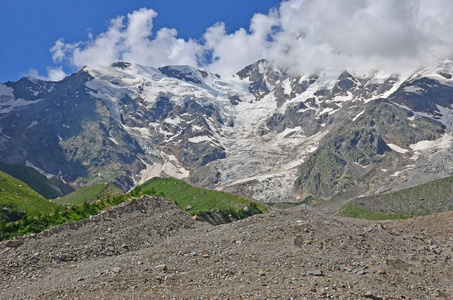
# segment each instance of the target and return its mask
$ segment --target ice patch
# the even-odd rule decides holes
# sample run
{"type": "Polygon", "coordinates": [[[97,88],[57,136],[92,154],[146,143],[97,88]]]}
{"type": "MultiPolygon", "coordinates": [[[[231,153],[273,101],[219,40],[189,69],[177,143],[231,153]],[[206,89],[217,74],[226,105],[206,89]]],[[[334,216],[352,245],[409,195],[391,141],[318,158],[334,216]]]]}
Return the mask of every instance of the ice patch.
{"type": "Polygon", "coordinates": [[[277,135],[277,141],[283,141],[287,139],[306,139],[306,137],[303,133],[301,126],[297,126],[293,128],[284,128],[286,129],[278,134],[277,135]]]}
{"type": "Polygon", "coordinates": [[[425,90],[419,87],[415,86],[406,86],[405,88],[404,86],[404,91],[410,93],[415,93],[420,94],[424,92],[425,90]]]}
{"type": "Polygon", "coordinates": [[[441,117],[441,118],[437,120],[439,121],[447,127],[447,129],[453,129],[453,109],[445,107],[443,107],[439,105],[437,105],[437,108],[442,116],[441,117]]]}
{"type": "Polygon", "coordinates": [[[311,107],[306,107],[308,108],[299,109],[298,112],[301,113],[311,110],[315,110],[315,109],[311,107]]]}
{"type": "Polygon", "coordinates": [[[147,163],[141,159],[140,160],[145,164],[146,168],[141,171],[139,175],[140,178],[137,184],[141,184],[152,178],[165,176],[165,175],[179,179],[187,178],[189,175],[191,173],[182,166],[174,155],[169,155],[161,151],[160,155],[163,161],[162,163],[158,163],[151,165],[147,163]]]}
{"type": "Polygon", "coordinates": [[[285,79],[283,83],[284,90],[284,94],[289,95],[290,95],[292,91],[291,84],[291,83],[289,79],[285,79]]]}
{"type": "Polygon", "coordinates": [[[354,99],[354,97],[349,91],[346,96],[337,96],[333,99],[334,101],[343,102],[350,101],[354,99]]]}
{"type": "Polygon", "coordinates": [[[13,92],[14,91],[13,89],[2,84],[0,84],[0,98],[1,100],[3,96],[12,97],[14,97],[13,92]]]}
{"type": "Polygon", "coordinates": [[[149,138],[151,139],[152,137],[148,129],[147,128],[137,127],[130,127],[126,125],[123,125],[123,128],[129,133],[135,136],[138,136],[142,138],[149,138]]]}
{"type": "Polygon", "coordinates": [[[203,127],[196,125],[192,125],[191,128],[192,128],[192,132],[200,131],[204,128],[203,127]]]}
{"type": "Polygon", "coordinates": [[[112,136],[110,136],[109,139],[110,140],[117,145],[119,145],[115,138],[112,136]]]}
{"type": "MultiPolygon", "coordinates": [[[[116,120],[121,121],[119,107],[123,98],[128,97],[133,100],[138,98],[144,102],[143,105],[149,107],[153,107],[157,99],[163,96],[167,98],[174,104],[181,106],[194,98],[202,106],[208,106],[213,104],[218,105],[223,109],[219,112],[223,115],[227,115],[231,104],[228,96],[233,93],[239,97],[243,101],[247,101],[253,99],[253,95],[248,91],[248,84],[237,78],[231,77],[227,79],[223,79],[209,72],[202,80],[207,84],[199,85],[172,77],[168,77],[164,75],[156,69],[133,64],[124,70],[115,67],[109,68],[102,68],[90,67],[85,69],[96,79],[94,79],[86,83],[87,88],[86,92],[105,103],[116,120]]],[[[192,73],[197,76],[201,74],[198,70],[184,66],[171,66],[171,68],[188,74],[189,77],[192,73]]],[[[164,121],[174,125],[179,125],[178,118],[169,118],[164,121]]]]}
{"type": "Polygon", "coordinates": [[[0,128],[0,134],[6,138],[9,139],[11,139],[11,137],[6,135],[7,134],[3,133],[3,128],[0,128]]]}
{"type": "Polygon", "coordinates": [[[447,129],[453,129],[453,109],[444,107],[437,105],[437,109],[438,109],[440,113],[440,118],[439,115],[434,115],[426,113],[414,111],[412,110],[408,107],[404,105],[393,103],[395,105],[411,112],[414,113],[414,116],[407,119],[414,120],[417,116],[420,117],[424,117],[432,119],[437,121],[440,122],[445,125],[447,129]]]}
{"type": "Polygon", "coordinates": [[[34,101],[29,101],[21,98],[17,99],[16,100],[13,94],[13,89],[12,89],[1,84],[0,85],[0,113],[4,114],[9,113],[18,107],[26,106],[40,102],[43,99],[39,99],[34,101]]]}
{"type": "Polygon", "coordinates": [[[393,174],[389,176],[391,177],[395,177],[399,176],[402,172],[400,171],[398,171],[393,174]]]}
{"type": "MultiPolygon", "coordinates": [[[[166,140],[165,139],[165,143],[169,143],[173,141],[174,139],[178,138],[181,134],[181,132],[177,133],[179,134],[174,135],[170,138],[166,140]]],[[[180,141],[176,141],[175,143],[180,143],[180,141]]]]}
{"type": "Polygon", "coordinates": [[[364,166],[359,164],[360,163],[354,162],[354,164],[364,169],[368,167],[368,165],[364,166]]]}
{"type": "Polygon", "coordinates": [[[173,133],[163,130],[160,126],[159,128],[159,132],[164,135],[166,136],[171,135],[173,135],[173,133]]]}
{"type": "Polygon", "coordinates": [[[320,115],[322,115],[326,113],[330,113],[329,114],[334,111],[334,109],[329,107],[328,108],[324,108],[319,114],[320,115]]]}
{"type": "Polygon", "coordinates": [[[204,141],[212,142],[212,137],[211,137],[204,135],[203,136],[199,136],[193,137],[188,139],[189,142],[193,143],[197,143],[206,142],[204,141]]]}
{"type": "Polygon", "coordinates": [[[363,111],[356,115],[352,120],[353,122],[357,120],[357,118],[358,118],[367,110],[363,110],[363,111]]]}
{"type": "Polygon", "coordinates": [[[32,122],[27,128],[28,129],[38,124],[38,123],[36,120],[32,122]]]}
{"type": "Polygon", "coordinates": [[[36,170],[37,171],[41,174],[47,177],[47,179],[53,178],[54,177],[58,177],[52,174],[47,173],[43,170],[37,167],[29,161],[27,160],[25,164],[28,167],[30,167],[36,170]]]}
{"type": "Polygon", "coordinates": [[[141,162],[145,165],[145,169],[142,169],[139,174],[139,178],[138,183],[133,177],[134,181],[134,186],[140,185],[144,183],[150,179],[154,177],[159,177],[160,175],[160,171],[156,176],[156,170],[152,169],[157,165],[152,165],[147,163],[142,159],[139,157],[138,157],[141,162]]]}
{"type": "Polygon", "coordinates": [[[159,127],[160,125],[160,123],[154,122],[149,122],[148,125],[150,127],[159,127]]]}
{"type": "Polygon", "coordinates": [[[450,134],[444,134],[442,137],[436,140],[431,141],[427,140],[421,141],[415,144],[411,144],[409,147],[414,151],[422,151],[432,149],[442,149],[446,150],[451,148],[452,144],[453,138],[450,134]]]}
{"type": "Polygon", "coordinates": [[[410,78],[414,80],[419,78],[424,77],[436,80],[442,83],[447,85],[452,86],[452,78],[449,79],[445,77],[445,74],[452,75],[453,73],[453,65],[452,61],[448,60],[438,63],[436,66],[427,68],[415,74],[410,78]]]}
{"type": "Polygon", "coordinates": [[[402,148],[394,144],[388,143],[386,144],[393,150],[399,153],[404,154],[409,151],[409,150],[402,148]]]}
{"type": "Polygon", "coordinates": [[[164,120],[166,123],[176,126],[181,122],[181,118],[178,116],[176,116],[172,118],[168,118],[164,120]]]}

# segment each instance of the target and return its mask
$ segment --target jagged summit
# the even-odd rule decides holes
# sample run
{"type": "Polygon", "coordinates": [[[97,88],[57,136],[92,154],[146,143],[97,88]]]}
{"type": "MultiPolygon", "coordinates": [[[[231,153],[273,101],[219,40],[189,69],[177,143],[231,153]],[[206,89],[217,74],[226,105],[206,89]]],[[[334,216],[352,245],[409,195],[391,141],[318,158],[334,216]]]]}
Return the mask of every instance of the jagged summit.
{"type": "Polygon", "coordinates": [[[112,64],[111,63],[111,67],[115,68],[119,68],[123,70],[131,66],[131,63],[125,62],[116,62],[112,64]]]}
{"type": "Polygon", "coordinates": [[[0,85],[0,160],[9,163],[32,165],[75,186],[113,181],[126,190],[154,176],[170,176],[186,179],[198,185],[242,193],[264,201],[282,201],[310,195],[327,198],[335,196],[376,192],[384,185],[397,188],[450,174],[452,166],[438,163],[437,158],[448,159],[450,154],[438,143],[450,143],[450,130],[453,124],[452,105],[452,61],[445,61],[405,77],[377,72],[361,74],[352,71],[336,72],[325,71],[297,76],[290,75],[263,59],[228,77],[224,78],[205,70],[188,66],[165,66],[157,69],[126,62],[117,62],[108,67],[86,67],[58,82],[25,79],[0,85]],[[395,182],[396,174],[407,178],[402,182],[395,182]],[[383,142],[387,151],[376,151],[383,142]]]}
{"type": "Polygon", "coordinates": [[[162,67],[158,69],[164,74],[170,77],[176,78],[187,82],[193,82],[193,83],[202,85],[203,83],[203,77],[207,77],[208,73],[207,72],[203,72],[203,73],[188,66],[165,66],[167,67],[162,67]]]}

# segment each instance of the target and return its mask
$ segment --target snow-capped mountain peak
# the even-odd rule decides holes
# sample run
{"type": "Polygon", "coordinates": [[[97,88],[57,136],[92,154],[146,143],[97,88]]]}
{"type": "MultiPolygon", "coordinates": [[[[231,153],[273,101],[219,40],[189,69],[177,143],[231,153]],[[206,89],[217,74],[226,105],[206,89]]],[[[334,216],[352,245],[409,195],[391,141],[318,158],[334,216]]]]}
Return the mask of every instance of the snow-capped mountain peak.
{"type": "MultiPolygon", "coordinates": [[[[326,197],[348,190],[362,191],[366,185],[376,189],[390,177],[377,175],[376,183],[367,185],[358,180],[373,170],[379,174],[386,170],[402,168],[413,163],[410,158],[412,144],[441,138],[452,127],[451,106],[453,100],[451,86],[452,62],[446,61],[417,72],[408,79],[392,74],[375,73],[360,74],[350,70],[342,72],[321,71],[316,73],[293,76],[261,59],[230,77],[221,77],[206,70],[185,66],[148,67],[126,62],[117,62],[108,67],[87,67],[59,82],[36,81],[25,79],[0,85],[0,160],[11,163],[30,164],[49,174],[60,174],[61,178],[75,186],[113,180],[125,190],[153,176],[170,176],[186,179],[196,184],[243,193],[265,201],[281,201],[309,194],[326,197]],[[324,184],[334,185],[325,195],[318,194],[324,184]],[[400,163],[389,166],[389,162],[398,155],[400,163]]],[[[424,161],[424,153],[418,153],[417,163],[424,161]]],[[[420,164],[418,170],[427,169],[420,164]]]]}

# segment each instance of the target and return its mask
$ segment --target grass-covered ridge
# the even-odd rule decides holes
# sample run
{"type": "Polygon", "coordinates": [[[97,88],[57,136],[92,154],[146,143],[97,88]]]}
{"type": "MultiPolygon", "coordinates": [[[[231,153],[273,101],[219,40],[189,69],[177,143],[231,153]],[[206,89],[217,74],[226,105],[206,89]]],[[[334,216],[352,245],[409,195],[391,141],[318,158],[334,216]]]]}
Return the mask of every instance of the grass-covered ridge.
{"type": "Polygon", "coordinates": [[[194,215],[202,215],[207,212],[214,211],[232,215],[238,218],[243,218],[253,214],[262,213],[267,211],[266,206],[235,194],[200,188],[192,186],[183,181],[172,178],[154,178],[137,187],[131,192],[135,195],[146,194],[155,195],[159,195],[172,201],[182,209],[194,215]]]}
{"type": "Polygon", "coordinates": [[[432,214],[450,210],[453,210],[453,177],[448,177],[410,188],[391,193],[375,195],[357,198],[343,206],[338,213],[338,215],[348,217],[362,218],[376,220],[392,219],[407,218],[416,216],[432,214]]]}
{"type": "Polygon", "coordinates": [[[105,183],[101,184],[91,186],[84,187],[64,196],[51,200],[57,204],[66,205],[72,205],[81,204],[84,202],[91,202],[109,196],[118,195],[124,193],[112,183],[105,183]]]}
{"type": "Polygon", "coordinates": [[[52,226],[59,225],[67,222],[68,221],[76,221],[87,218],[113,206],[121,203],[132,197],[128,194],[123,194],[125,195],[108,196],[92,203],[84,202],[78,205],[74,205],[67,208],[54,204],[56,206],[52,213],[44,214],[40,213],[36,215],[25,214],[20,221],[7,223],[4,221],[0,221],[0,241],[9,239],[15,236],[19,236],[34,233],[38,233],[47,229],[52,226]]]}
{"type": "Polygon", "coordinates": [[[20,180],[0,171],[0,221],[4,221],[8,222],[17,220],[27,213],[30,215],[44,214],[53,212],[55,208],[59,207],[58,205],[51,202],[46,199],[20,180]]]}
{"type": "Polygon", "coordinates": [[[221,216],[222,220],[239,219],[268,211],[265,205],[234,194],[193,187],[183,181],[170,178],[154,178],[140,186],[138,186],[128,193],[113,195],[108,193],[108,191],[118,192],[111,184],[98,185],[81,189],[79,193],[69,195],[68,199],[62,201],[72,201],[72,205],[65,207],[69,204],[65,202],[63,207],[40,197],[52,205],[51,211],[46,213],[40,211],[36,214],[25,214],[20,221],[6,223],[6,220],[0,221],[0,241],[27,234],[40,232],[52,226],[62,224],[70,220],[75,221],[83,219],[114,206],[134,197],[139,197],[146,194],[160,196],[172,201],[182,209],[205,220],[212,220],[212,216],[221,216]],[[91,201],[100,197],[104,195],[99,200],[91,201]],[[82,203],[75,204],[81,200],[82,203]]]}
{"type": "Polygon", "coordinates": [[[21,165],[13,165],[0,162],[0,171],[20,180],[25,183],[39,194],[48,199],[59,197],[71,192],[73,189],[68,184],[64,184],[61,180],[55,177],[49,178],[41,174],[36,170],[30,167],[25,166],[21,165]]]}

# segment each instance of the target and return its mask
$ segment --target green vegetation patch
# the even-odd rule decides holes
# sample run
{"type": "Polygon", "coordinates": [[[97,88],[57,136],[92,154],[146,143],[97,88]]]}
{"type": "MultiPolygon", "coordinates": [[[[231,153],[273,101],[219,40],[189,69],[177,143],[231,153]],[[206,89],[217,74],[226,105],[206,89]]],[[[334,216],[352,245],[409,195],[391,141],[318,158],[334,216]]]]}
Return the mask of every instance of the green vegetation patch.
{"type": "Polygon", "coordinates": [[[45,214],[54,211],[55,208],[59,207],[58,205],[49,201],[21,181],[5,173],[0,171],[0,221],[10,222],[19,219],[25,214],[36,215],[40,213],[45,214]]]}
{"type": "Polygon", "coordinates": [[[207,212],[214,210],[240,218],[248,217],[249,215],[262,213],[267,211],[266,205],[264,205],[234,194],[223,192],[199,188],[190,185],[183,181],[172,178],[154,178],[135,188],[131,193],[134,195],[146,194],[153,195],[158,195],[173,201],[180,208],[193,215],[202,215],[207,212]],[[247,207],[248,213],[243,209],[247,207]]]}
{"type": "Polygon", "coordinates": [[[448,177],[417,186],[390,193],[357,198],[348,203],[337,213],[342,216],[380,220],[386,219],[405,218],[423,215],[427,215],[450,210],[453,210],[453,177],[448,177]],[[378,214],[379,216],[373,214],[378,214]]]}
{"type": "Polygon", "coordinates": [[[41,174],[33,168],[21,165],[13,165],[0,162],[0,170],[7,174],[20,180],[25,183],[38,193],[44,197],[48,199],[55,198],[69,193],[73,190],[69,185],[65,184],[59,179],[55,177],[49,179],[45,176],[41,174]]]}
{"type": "MultiPolygon", "coordinates": [[[[118,192],[117,188],[110,184],[98,185],[81,189],[79,193],[67,195],[73,204],[65,208],[46,200],[38,194],[43,200],[52,205],[51,212],[38,211],[36,215],[22,214],[19,221],[12,222],[0,221],[0,241],[27,234],[40,232],[52,226],[62,224],[70,220],[75,221],[83,219],[121,203],[133,197],[138,197],[145,194],[161,196],[176,203],[180,208],[192,214],[202,217],[211,217],[213,210],[225,219],[230,217],[237,218],[245,218],[251,215],[266,212],[268,208],[263,204],[257,203],[237,195],[193,187],[183,181],[170,178],[155,178],[125,194],[112,195],[108,192],[118,192]],[[99,197],[103,198],[92,202],[88,201],[99,197]],[[74,204],[79,201],[83,203],[74,204]]],[[[5,174],[11,184],[18,186],[21,182],[5,174]]],[[[61,202],[67,205],[66,199],[60,199],[61,202]]],[[[5,189],[12,191],[11,187],[5,189]]]]}
{"type": "Polygon", "coordinates": [[[117,187],[111,183],[105,183],[101,184],[85,187],[75,191],[62,197],[57,198],[52,200],[56,203],[63,205],[70,205],[81,204],[84,202],[92,202],[107,196],[109,195],[113,196],[114,195],[118,195],[124,193],[117,187]]]}
{"type": "Polygon", "coordinates": [[[403,219],[408,217],[404,215],[394,215],[386,214],[379,212],[375,212],[364,208],[358,205],[351,201],[341,208],[337,215],[354,218],[359,218],[371,220],[386,220],[403,219]]]}
{"type": "Polygon", "coordinates": [[[15,236],[20,236],[33,233],[38,233],[47,229],[52,226],[59,225],[67,222],[68,221],[77,221],[83,219],[121,203],[131,198],[131,194],[122,194],[124,195],[107,196],[107,197],[91,203],[86,202],[86,201],[78,205],[73,205],[67,208],[64,208],[58,205],[51,203],[56,206],[51,213],[39,213],[36,215],[24,214],[19,221],[11,222],[8,223],[4,220],[0,221],[0,241],[9,239],[15,236]]]}

